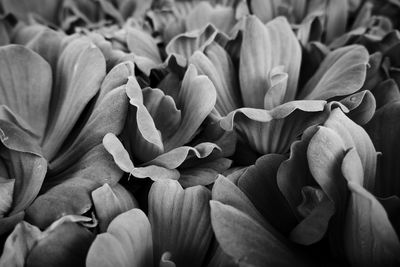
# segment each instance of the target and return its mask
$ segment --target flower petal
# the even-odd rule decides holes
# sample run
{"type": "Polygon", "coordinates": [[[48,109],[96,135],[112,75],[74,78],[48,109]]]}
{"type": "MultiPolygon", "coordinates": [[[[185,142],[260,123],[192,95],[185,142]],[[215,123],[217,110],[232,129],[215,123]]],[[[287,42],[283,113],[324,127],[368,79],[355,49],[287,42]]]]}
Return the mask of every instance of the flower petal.
{"type": "Polygon", "coordinates": [[[86,261],[86,266],[91,267],[111,266],[120,267],[130,267],[153,266],[153,246],[151,228],[150,224],[145,214],[140,209],[132,209],[125,212],[115,218],[108,227],[107,232],[97,236],[89,250],[86,261]]]}
{"type": "Polygon", "coordinates": [[[319,67],[317,71],[307,83],[302,90],[297,99],[302,99],[327,100],[337,96],[345,96],[353,93],[359,90],[363,85],[366,78],[366,71],[369,58],[368,52],[363,46],[356,45],[339,48],[333,51],[328,54],[319,67]]]}
{"type": "Polygon", "coordinates": [[[351,192],[347,214],[346,224],[344,236],[345,240],[345,248],[347,256],[352,265],[357,266],[375,266],[379,265],[390,266],[397,266],[400,262],[400,244],[399,239],[390,222],[386,212],[381,204],[366,190],[361,185],[349,181],[348,186],[351,192]]]}
{"type": "Polygon", "coordinates": [[[48,126],[46,132],[46,136],[43,143],[43,149],[47,158],[51,160],[60,148],[63,142],[71,130],[89,101],[93,98],[100,88],[101,83],[105,75],[105,60],[100,50],[96,47],[87,39],[74,39],[65,48],[61,54],[58,61],[56,73],[56,82],[53,88],[50,109],[52,112],[49,117],[48,126]]]}
{"type": "Polygon", "coordinates": [[[152,227],[154,247],[154,261],[158,262],[162,254],[167,251],[171,253],[173,262],[178,266],[201,266],[204,260],[209,245],[211,241],[212,233],[210,222],[210,214],[208,202],[211,194],[205,187],[197,186],[183,190],[177,181],[169,180],[162,180],[154,183],[151,188],[149,194],[149,219],[152,227]]]}
{"type": "Polygon", "coordinates": [[[99,227],[101,232],[105,232],[108,226],[113,219],[118,215],[124,212],[134,208],[138,208],[138,204],[132,195],[122,186],[117,183],[112,189],[107,183],[102,186],[98,188],[91,193],[95,210],[99,221],[99,227]]]}
{"type": "Polygon", "coordinates": [[[40,195],[27,210],[26,220],[42,228],[46,227],[56,220],[65,215],[72,214],[81,215],[89,211],[92,206],[92,202],[90,194],[94,190],[105,183],[112,185],[119,181],[122,175],[122,171],[117,167],[111,157],[104,148],[103,145],[98,145],[85,154],[77,163],[56,176],[48,177],[47,182],[44,186],[46,190],[44,194],[40,195]]]}
{"type": "Polygon", "coordinates": [[[242,263],[254,266],[265,266],[265,264],[273,266],[308,266],[304,260],[289,247],[273,234],[264,228],[249,216],[235,208],[221,203],[212,199],[210,203],[211,207],[211,220],[215,235],[224,252],[238,261],[242,263]]]}
{"type": "Polygon", "coordinates": [[[201,124],[213,109],[216,102],[216,91],[214,86],[210,80],[205,76],[201,75],[197,75],[197,71],[193,65],[190,65],[187,71],[186,71],[178,97],[177,106],[182,112],[182,118],[181,125],[173,136],[169,139],[165,141],[165,147],[167,151],[186,144],[191,141],[201,124]]]}
{"type": "Polygon", "coordinates": [[[23,118],[34,130],[39,137],[43,139],[49,111],[49,103],[51,94],[52,78],[52,72],[48,63],[36,53],[22,46],[16,45],[5,46],[0,48],[0,63],[2,66],[0,73],[0,84],[1,104],[8,106],[11,110],[23,118]]]}
{"type": "Polygon", "coordinates": [[[271,71],[274,67],[283,66],[283,72],[288,73],[287,90],[278,93],[285,95],[282,98],[285,102],[293,100],[296,95],[301,59],[301,50],[300,45],[286,19],[282,17],[275,19],[264,26],[259,19],[253,16],[251,16],[246,19],[240,56],[239,78],[241,91],[245,107],[258,108],[264,108],[264,96],[271,86],[269,79],[271,71]]]}
{"type": "Polygon", "coordinates": [[[196,51],[189,60],[190,63],[196,66],[200,74],[205,75],[211,80],[215,87],[218,95],[215,107],[221,115],[225,116],[225,115],[241,106],[240,93],[238,86],[238,82],[235,78],[236,75],[233,63],[228,54],[219,44],[211,44],[206,48],[204,53],[196,51]]]}

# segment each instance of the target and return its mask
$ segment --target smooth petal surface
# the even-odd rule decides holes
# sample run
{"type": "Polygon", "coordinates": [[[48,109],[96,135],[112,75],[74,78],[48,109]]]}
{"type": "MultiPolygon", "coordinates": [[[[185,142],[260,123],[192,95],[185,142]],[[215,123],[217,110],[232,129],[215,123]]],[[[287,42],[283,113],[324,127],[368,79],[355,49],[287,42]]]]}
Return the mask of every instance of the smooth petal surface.
{"type": "Polygon", "coordinates": [[[287,89],[276,93],[283,95],[282,99],[286,102],[294,99],[296,95],[301,59],[301,50],[300,45],[291,29],[289,24],[285,18],[281,17],[273,20],[264,26],[259,19],[253,16],[251,16],[246,19],[240,55],[239,80],[243,100],[245,107],[258,108],[264,108],[264,96],[271,87],[271,83],[269,80],[270,73],[274,67],[283,66],[283,71],[288,74],[287,89]]]}
{"type": "Polygon", "coordinates": [[[43,149],[47,159],[53,159],[59,149],[88,103],[100,89],[101,83],[105,75],[105,60],[100,50],[96,47],[87,39],[79,38],[71,41],[64,49],[59,58],[56,73],[56,80],[53,89],[51,99],[50,109],[53,112],[50,114],[45,138],[43,144],[43,149]]]}
{"type": "Polygon", "coordinates": [[[4,246],[3,252],[0,258],[0,267],[11,267],[9,266],[18,267],[24,267],[26,259],[30,251],[36,244],[38,240],[42,237],[42,233],[40,229],[28,223],[23,221],[17,225],[13,231],[8,237],[4,246]]]}
{"type": "Polygon", "coordinates": [[[112,189],[107,183],[102,186],[98,188],[91,193],[95,210],[99,221],[99,227],[101,232],[105,232],[111,221],[118,215],[126,211],[130,210],[134,208],[138,208],[138,204],[134,198],[124,187],[117,183],[112,189]]]}
{"type": "Polygon", "coordinates": [[[43,138],[47,122],[52,83],[52,71],[48,63],[36,53],[22,46],[14,45],[5,46],[0,49],[0,64],[3,66],[0,71],[0,91],[1,97],[0,104],[6,105],[14,112],[23,118],[34,130],[39,137],[43,138]]]}
{"type": "Polygon", "coordinates": [[[153,37],[147,33],[138,29],[131,27],[127,29],[127,45],[129,50],[136,55],[145,57],[151,60],[156,64],[160,64],[162,63],[157,44],[153,37]]]}
{"type": "Polygon", "coordinates": [[[217,98],[215,107],[222,116],[226,116],[230,112],[240,107],[241,106],[240,93],[238,86],[238,82],[235,78],[236,74],[233,63],[227,52],[218,44],[212,44],[206,48],[204,53],[197,51],[192,56],[189,61],[191,64],[195,65],[200,74],[206,75],[211,80],[215,87],[217,92],[217,98]]]}
{"type": "Polygon", "coordinates": [[[94,110],[79,134],[63,153],[57,156],[53,162],[51,162],[50,167],[52,173],[58,172],[63,168],[69,167],[67,166],[73,163],[95,146],[101,144],[103,137],[107,134],[111,133],[116,135],[120,134],[124,126],[126,115],[128,108],[128,99],[126,95],[125,88],[122,86],[106,94],[102,100],[94,110]]]}
{"type": "Polygon", "coordinates": [[[174,54],[182,60],[186,60],[190,58],[190,57],[195,51],[199,50],[201,51],[210,44],[216,39],[218,35],[218,31],[214,26],[209,24],[202,29],[195,30],[193,31],[178,35],[169,42],[166,48],[167,55],[174,54]]]}
{"type": "Polygon", "coordinates": [[[44,229],[54,221],[65,215],[72,214],[81,215],[89,211],[92,206],[92,201],[90,195],[92,191],[106,183],[113,185],[118,182],[122,175],[122,171],[115,164],[112,158],[107,152],[102,145],[98,145],[85,154],[77,163],[56,176],[48,177],[48,183],[44,185],[47,190],[44,194],[40,195],[28,209],[26,220],[44,229]]]}
{"type": "Polygon", "coordinates": [[[295,225],[296,221],[288,203],[279,189],[277,182],[277,173],[280,165],[285,159],[284,155],[270,154],[259,158],[254,165],[249,167],[238,180],[238,186],[247,196],[252,202],[257,209],[270,224],[281,232],[287,234],[295,225]]]}
{"type": "Polygon", "coordinates": [[[379,265],[390,266],[397,266],[400,261],[400,243],[398,237],[391,224],[383,206],[366,190],[360,185],[354,182],[349,182],[348,186],[351,192],[347,214],[345,231],[344,235],[345,239],[345,247],[347,256],[353,266],[375,266],[379,265]]]}
{"type": "Polygon", "coordinates": [[[0,120],[0,138],[3,146],[0,150],[1,158],[6,161],[9,175],[15,179],[13,194],[13,203],[9,215],[17,214],[25,209],[37,196],[42,185],[47,169],[47,162],[40,154],[40,149],[36,140],[16,126],[6,121],[0,120]]]}
{"type": "Polygon", "coordinates": [[[309,266],[290,248],[284,244],[270,232],[265,229],[250,217],[241,211],[235,208],[213,200],[210,204],[211,210],[212,225],[218,241],[223,251],[236,260],[242,263],[254,266],[265,266],[265,264],[276,266],[309,266]]]}
{"type": "Polygon", "coordinates": [[[107,232],[97,236],[89,250],[86,261],[86,266],[91,267],[111,266],[120,267],[130,267],[153,266],[153,243],[150,223],[145,214],[140,209],[132,209],[125,212],[115,218],[108,227],[107,232]]]}
{"type": "Polygon", "coordinates": [[[368,50],[361,46],[355,45],[340,48],[330,52],[322,62],[317,71],[307,83],[302,90],[297,99],[316,99],[326,100],[338,96],[343,96],[351,94],[361,89],[366,77],[366,71],[369,58],[368,50]]]}
{"type": "Polygon", "coordinates": [[[165,141],[165,147],[167,151],[180,146],[184,145],[190,141],[191,141],[201,124],[214,108],[217,96],[215,88],[211,81],[205,76],[197,74],[196,68],[192,65],[190,65],[184,76],[181,88],[180,89],[178,97],[177,106],[182,112],[182,120],[180,125],[175,134],[169,139],[165,141]]]}
{"type": "Polygon", "coordinates": [[[162,180],[154,183],[149,193],[149,219],[152,227],[154,247],[154,261],[158,262],[162,254],[166,251],[170,252],[172,256],[171,260],[178,266],[201,266],[203,262],[209,245],[211,241],[212,233],[210,222],[210,213],[208,201],[210,200],[211,194],[207,188],[199,186],[193,187],[183,190],[177,181],[169,180],[162,180]]]}

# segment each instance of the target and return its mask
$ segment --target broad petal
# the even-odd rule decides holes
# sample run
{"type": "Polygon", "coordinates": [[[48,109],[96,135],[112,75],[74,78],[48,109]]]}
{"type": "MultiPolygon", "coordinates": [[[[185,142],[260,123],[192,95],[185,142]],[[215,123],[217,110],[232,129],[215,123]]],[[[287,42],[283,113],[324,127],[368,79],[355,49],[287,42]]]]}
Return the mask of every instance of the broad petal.
{"type": "Polygon", "coordinates": [[[366,78],[366,73],[369,56],[368,52],[363,46],[356,45],[339,48],[333,51],[328,54],[319,67],[317,71],[307,83],[302,90],[297,99],[302,99],[327,100],[337,96],[345,96],[353,93],[359,90],[363,85],[366,78]]]}
{"type": "Polygon", "coordinates": [[[52,173],[56,173],[68,167],[91,149],[102,142],[103,137],[107,134],[111,133],[116,135],[120,134],[124,126],[128,107],[128,99],[126,95],[125,89],[123,86],[107,93],[94,110],[79,134],[63,153],[59,155],[51,162],[50,167],[52,173]]]}
{"type": "Polygon", "coordinates": [[[205,76],[201,75],[197,75],[197,71],[193,65],[190,65],[183,80],[181,89],[180,89],[178,97],[177,106],[182,112],[182,121],[176,133],[169,139],[164,141],[166,152],[172,149],[186,144],[193,139],[194,136],[200,126],[205,119],[212,111],[216,102],[216,91],[214,86],[210,80],[205,76]]]}
{"type": "Polygon", "coordinates": [[[91,193],[95,210],[99,221],[99,227],[101,232],[105,232],[111,221],[118,215],[126,211],[130,210],[134,208],[138,208],[138,204],[134,197],[122,186],[118,183],[112,187],[106,183],[102,186],[98,188],[91,193]]]}
{"type": "Polygon", "coordinates": [[[51,94],[52,78],[52,72],[48,63],[36,53],[22,46],[16,45],[8,45],[0,48],[0,63],[2,66],[0,73],[0,89],[1,99],[0,104],[6,105],[14,112],[23,118],[34,130],[39,137],[43,139],[49,111],[49,103],[51,94]]]}
{"type": "Polygon", "coordinates": [[[241,91],[244,104],[246,107],[257,108],[264,108],[264,96],[271,86],[269,78],[273,68],[279,66],[283,66],[283,71],[288,74],[287,89],[278,93],[283,95],[282,99],[286,102],[294,99],[296,95],[301,59],[301,50],[300,45],[286,19],[282,17],[273,20],[264,26],[259,19],[253,16],[249,16],[246,20],[241,49],[240,56],[239,78],[241,91]]]}
{"type": "Polygon", "coordinates": [[[271,230],[275,234],[280,235],[265,219],[250,200],[240,188],[236,186],[233,182],[221,175],[216,180],[212,190],[212,199],[214,200],[233,207],[243,212],[249,216],[261,226],[266,229],[271,230]]]}
{"type": "Polygon", "coordinates": [[[363,185],[367,190],[374,191],[376,181],[375,174],[376,176],[377,155],[376,151],[372,142],[365,130],[348,118],[340,109],[336,108],[331,113],[329,117],[323,125],[334,130],[340,137],[346,149],[353,147],[356,149],[359,156],[361,160],[364,172],[364,181],[363,185]]]}
{"type": "Polygon", "coordinates": [[[381,204],[366,190],[360,185],[354,182],[349,182],[348,186],[351,192],[347,213],[345,231],[344,235],[345,241],[345,248],[347,256],[352,265],[357,266],[397,266],[400,262],[400,244],[399,239],[389,220],[387,213],[381,204]]]}
{"type": "Polygon", "coordinates": [[[48,126],[46,132],[46,137],[43,143],[43,149],[47,158],[51,160],[59,150],[63,142],[71,131],[82,112],[88,103],[95,95],[99,91],[101,83],[105,75],[105,60],[100,50],[91,43],[89,39],[79,38],[71,41],[65,48],[61,54],[58,61],[56,73],[56,81],[52,93],[50,108],[52,112],[49,117],[48,126]]]}
{"type": "Polygon", "coordinates": [[[113,266],[118,267],[130,267],[153,266],[153,247],[151,227],[149,221],[144,213],[138,209],[132,209],[125,212],[115,218],[108,227],[107,232],[97,236],[89,250],[86,261],[86,266],[91,267],[113,266]]]}
{"type": "Polygon", "coordinates": [[[290,208],[287,201],[279,189],[277,182],[277,173],[280,165],[285,159],[284,155],[270,154],[259,158],[254,165],[249,167],[238,180],[238,186],[247,196],[258,210],[269,223],[280,232],[286,234],[296,225],[296,219],[290,208]]]}
{"type": "Polygon", "coordinates": [[[178,266],[201,266],[203,262],[212,237],[212,231],[210,221],[210,213],[208,201],[210,200],[211,194],[207,188],[199,186],[193,187],[183,190],[177,181],[169,180],[162,180],[154,183],[149,193],[149,219],[152,227],[154,247],[154,261],[158,262],[162,254],[166,251],[170,252],[172,256],[172,261],[178,266]]]}
{"type": "Polygon", "coordinates": [[[155,63],[153,64],[160,64],[162,63],[157,44],[153,37],[147,33],[135,28],[131,27],[127,29],[127,43],[128,49],[136,55],[145,57],[149,59],[155,63]]]}
{"type": "Polygon", "coordinates": [[[91,192],[102,185],[106,183],[113,185],[118,182],[122,175],[122,171],[117,167],[111,157],[104,148],[103,145],[98,145],[85,154],[77,163],[56,176],[48,177],[48,182],[44,187],[47,191],[38,197],[28,209],[27,212],[26,220],[43,229],[59,218],[65,215],[72,214],[82,215],[92,208],[91,192]]]}
{"type": "Polygon", "coordinates": [[[196,66],[200,74],[206,75],[211,80],[215,87],[217,92],[217,98],[215,107],[222,116],[226,116],[230,112],[240,107],[241,106],[240,93],[238,86],[238,82],[236,79],[236,74],[233,63],[228,54],[219,44],[212,44],[207,47],[204,53],[197,50],[189,60],[190,63],[196,66]]]}
{"type": "Polygon", "coordinates": [[[217,201],[212,200],[210,203],[211,207],[211,220],[215,235],[224,252],[236,260],[242,263],[254,266],[265,266],[265,264],[273,266],[309,266],[302,257],[297,254],[293,249],[289,247],[273,234],[264,228],[249,216],[243,212],[231,206],[223,204],[217,201]]]}

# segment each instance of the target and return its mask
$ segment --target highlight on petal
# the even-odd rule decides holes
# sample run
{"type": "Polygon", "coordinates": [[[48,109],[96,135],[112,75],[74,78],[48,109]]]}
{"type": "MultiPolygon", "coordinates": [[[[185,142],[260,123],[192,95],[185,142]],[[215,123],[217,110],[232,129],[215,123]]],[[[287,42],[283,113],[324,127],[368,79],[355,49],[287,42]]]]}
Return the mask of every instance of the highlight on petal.
{"type": "Polygon", "coordinates": [[[264,108],[264,98],[266,94],[273,86],[272,82],[270,81],[271,73],[275,67],[282,66],[282,72],[288,74],[287,88],[280,88],[276,93],[284,95],[278,98],[287,102],[295,99],[300,68],[301,58],[301,50],[300,45],[289,24],[285,18],[281,17],[275,19],[265,25],[263,25],[259,19],[253,16],[249,16],[245,21],[245,27],[243,35],[243,42],[241,46],[240,58],[239,75],[240,86],[243,100],[246,107],[257,108],[264,108]]]}
{"type": "Polygon", "coordinates": [[[178,97],[177,107],[182,110],[182,120],[180,125],[175,134],[169,139],[165,141],[165,146],[167,151],[174,148],[184,145],[190,141],[191,141],[201,124],[213,109],[216,102],[217,97],[215,88],[211,81],[205,76],[201,75],[197,75],[197,70],[193,65],[189,65],[182,82],[178,97]]]}
{"type": "Polygon", "coordinates": [[[132,209],[121,214],[114,219],[108,227],[107,232],[97,235],[89,250],[86,260],[86,266],[91,267],[111,266],[120,267],[130,267],[153,266],[153,245],[151,227],[149,221],[144,213],[138,209],[132,209]]]}
{"type": "Polygon", "coordinates": [[[152,227],[154,248],[154,262],[158,262],[164,252],[170,252],[172,261],[178,266],[202,266],[212,237],[212,232],[210,222],[210,217],[209,202],[211,195],[210,191],[204,187],[200,186],[191,187],[184,190],[177,181],[169,180],[161,180],[155,182],[152,186],[149,193],[149,219],[152,227]]]}
{"type": "Polygon", "coordinates": [[[50,114],[46,131],[46,136],[43,141],[43,149],[47,159],[53,159],[89,101],[94,97],[99,90],[105,75],[106,66],[104,57],[99,49],[91,43],[88,39],[80,38],[71,41],[66,46],[59,57],[56,72],[56,79],[53,88],[50,106],[51,114],[50,114]]]}
{"type": "Polygon", "coordinates": [[[107,183],[102,186],[98,188],[91,193],[97,217],[99,221],[99,228],[101,232],[105,232],[108,226],[113,219],[118,215],[126,211],[130,210],[134,208],[138,208],[138,204],[134,197],[122,186],[118,183],[112,187],[107,183]]]}

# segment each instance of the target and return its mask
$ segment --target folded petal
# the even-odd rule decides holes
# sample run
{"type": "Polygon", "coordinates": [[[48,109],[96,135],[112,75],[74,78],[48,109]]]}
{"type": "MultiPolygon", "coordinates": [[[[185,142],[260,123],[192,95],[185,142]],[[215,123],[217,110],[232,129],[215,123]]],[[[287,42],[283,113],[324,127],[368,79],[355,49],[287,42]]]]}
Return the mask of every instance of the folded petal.
{"type": "Polygon", "coordinates": [[[97,236],[89,250],[86,261],[86,266],[91,267],[103,266],[130,267],[153,266],[153,243],[150,223],[145,214],[140,209],[132,209],[116,217],[109,226],[106,233],[103,233],[97,236]]]}
{"type": "Polygon", "coordinates": [[[210,218],[209,201],[212,194],[205,187],[197,186],[188,188],[184,190],[177,181],[169,180],[162,180],[154,183],[149,193],[149,219],[152,227],[154,247],[154,261],[158,262],[162,254],[167,251],[171,253],[171,260],[178,266],[200,266],[202,265],[212,237],[212,232],[210,222],[210,218]]]}
{"type": "Polygon", "coordinates": [[[240,55],[239,77],[242,96],[245,106],[253,108],[264,108],[264,97],[267,92],[272,86],[269,79],[271,71],[274,67],[283,66],[283,71],[288,74],[287,88],[276,93],[283,95],[282,99],[286,102],[294,99],[296,95],[301,59],[301,50],[300,45],[286,19],[282,17],[275,19],[264,26],[259,19],[253,16],[246,18],[240,55]]]}

